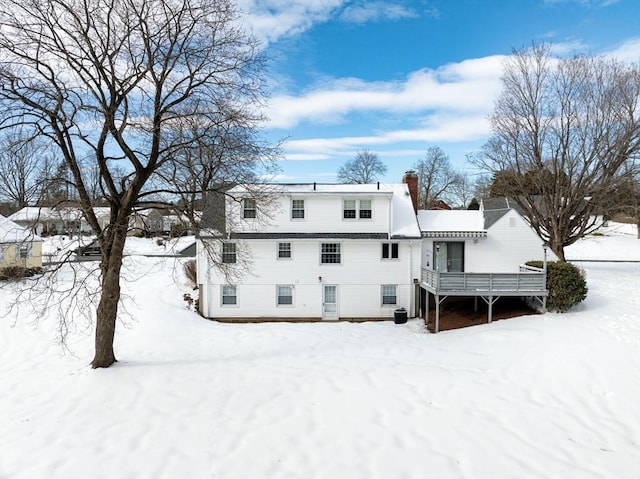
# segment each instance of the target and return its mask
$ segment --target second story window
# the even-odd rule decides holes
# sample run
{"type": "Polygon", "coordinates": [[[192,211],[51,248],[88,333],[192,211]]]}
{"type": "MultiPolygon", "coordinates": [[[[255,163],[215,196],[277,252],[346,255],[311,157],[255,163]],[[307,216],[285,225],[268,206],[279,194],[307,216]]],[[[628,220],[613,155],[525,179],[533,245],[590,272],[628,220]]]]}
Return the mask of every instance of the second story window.
{"type": "Polygon", "coordinates": [[[291,201],[291,219],[305,219],[305,201],[300,199],[296,200],[295,199],[291,201]]]}
{"type": "Polygon", "coordinates": [[[356,217],[356,200],[343,200],[343,218],[346,219],[355,219],[356,217]]]}
{"type": "Polygon", "coordinates": [[[337,264],[341,263],[341,252],[340,243],[321,243],[321,264],[337,264]]]}
{"type": "Polygon", "coordinates": [[[243,199],[242,204],[243,202],[243,218],[247,219],[256,218],[256,203],[254,199],[243,199]]]}
{"type": "Polygon", "coordinates": [[[362,219],[371,219],[372,217],[371,200],[360,200],[359,203],[359,218],[362,219]]]}
{"type": "Polygon", "coordinates": [[[350,199],[344,199],[343,202],[343,219],[372,219],[372,204],[371,200],[367,199],[360,200],[350,199]]]}
{"type": "Polygon", "coordinates": [[[398,259],[399,255],[399,243],[382,243],[382,259],[398,259]]]}
{"type": "Polygon", "coordinates": [[[236,243],[222,243],[222,263],[236,263],[237,256],[236,249],[236,243]]]}

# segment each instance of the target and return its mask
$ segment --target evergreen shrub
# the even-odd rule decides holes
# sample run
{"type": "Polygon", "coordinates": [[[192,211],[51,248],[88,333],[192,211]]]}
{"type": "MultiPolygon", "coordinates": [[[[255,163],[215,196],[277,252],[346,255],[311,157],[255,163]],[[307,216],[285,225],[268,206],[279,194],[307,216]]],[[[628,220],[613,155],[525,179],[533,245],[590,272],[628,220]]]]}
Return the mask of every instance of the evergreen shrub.
{"type": "MultiPolygon", "coordinates": [[[[584,272],[572,264],[565,262],[547,262],[547,287],[549,294],[547,301],[547,309],[551,311],[561,312],[565,312],[581,302],[586,298],[588,290],[585,277],[584,272]]],[[[539,268],[543,268],[543,261],[529,261],[527,265],[539,268]]]]}

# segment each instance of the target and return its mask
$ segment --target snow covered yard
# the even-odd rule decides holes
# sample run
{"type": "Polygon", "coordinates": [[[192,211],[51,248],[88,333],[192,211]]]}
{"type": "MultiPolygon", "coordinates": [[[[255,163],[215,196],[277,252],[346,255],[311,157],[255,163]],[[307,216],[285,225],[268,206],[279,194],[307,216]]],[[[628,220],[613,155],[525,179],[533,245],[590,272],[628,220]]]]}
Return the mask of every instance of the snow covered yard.
{"type": "MultiPolygon", "coordinates": [[[[587,300],[569,313],[526,316],[471,328],[428,334],[419,319],[406,323],[223,324],[204,320],[185,308],[181,271],[174,259],[131,256],[126,259],[128,317],[117,329],[115,366],[105,370],[89,370],[93,340],[91,331],[77,331],[68,338],[73,355],[63,353],[56,341],[54,318],[40,317],[37,329],[29,325],[35,318],[24,313],[17,319],[5,316],[4,306],[13,298],[15,286],[0,289],[3,316],[0,325],[0,475],[3,479],[186,478],[244,479],[261,478],[373,479],[414,478],[640,478],[640,263],[583,263],[590,290],[587,300]]],[[[640,243],[633,235],[596,238],[616,242],[615,250],[628,260],[640,255],[640,243]]],[[[588,238],[574,247],[584,260],[604,255],[608,249],[588,238]]]]}

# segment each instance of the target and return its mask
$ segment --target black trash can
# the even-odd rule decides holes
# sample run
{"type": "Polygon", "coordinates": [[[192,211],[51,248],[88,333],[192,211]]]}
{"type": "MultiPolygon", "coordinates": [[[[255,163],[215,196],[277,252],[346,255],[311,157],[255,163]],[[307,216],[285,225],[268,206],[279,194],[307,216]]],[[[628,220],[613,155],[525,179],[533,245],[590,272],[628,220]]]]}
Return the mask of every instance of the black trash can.
{"type": "Polygon", "coordinates": [[[407,312],[405,308],[401,308],[394,310],[394,323],[397,324],[403,324],[407,322],[407,312]]]}

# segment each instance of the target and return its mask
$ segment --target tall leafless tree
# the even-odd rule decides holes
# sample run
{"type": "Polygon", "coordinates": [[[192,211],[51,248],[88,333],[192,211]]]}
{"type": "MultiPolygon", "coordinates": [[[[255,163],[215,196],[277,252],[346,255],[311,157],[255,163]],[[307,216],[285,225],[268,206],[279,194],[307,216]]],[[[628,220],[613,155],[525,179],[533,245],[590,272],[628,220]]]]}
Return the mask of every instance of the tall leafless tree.
{"type": "Polygon", "coordinates": [[[261,107],[264,100],[262,74],[264,60],[255,41],[241,29],[237,13],[229,0],[4,0],[0,5],[0,103],[0,129],[10,129],[28,125],[50,140],[71,171],[78,202],[101,247],[101,288],[96,315],[95,354],[91,367],[107,367],[116,361],[113,345],[120,293],[120,275],[129,220],[139,203],[153,196],[154,188],[160,194],[166,187],[160,173],[164,165],[171,162],[195,141],[207,145],[206,128],[200,136],[186,138],[173,134],[176,124],[191,121],[218,124],[222,112],[232,111],[247,124],[256,125],[263,120],[261,107]],[[99,223],[92,208],[92,200],[82,168],[91,157],[100,174],[100,183],[110,210],[110,221],[105,228],[99,223]]]}
{"type": "Polygon", "coordinates": [[[22,130],[5,131],[0,138],[0,199],[13,203],[15,207],[21,208],[39,203],[46,185],[48,173],[49,158],[46,149],[46,144],[34,137],[32,133],[28,134],[22,130]]]}
{"type": "Polygon", "coordinates": [[[150,198],[152,203],[157,203],[157,191],[179,198],[173,209],[182,214],[193,225],[197,225],[200,219],[199,215],[211,196],[223,194],[233,185],[241,184],[246,185],[258,208],[267,214],[272,201],[272,192],[263,186],[263,176],[275,173],[277,166],[274,160],[278,157],[280,150],[278,145],[270,145],[261,140],[257,127],[245,118],[232,111],[228,112],[221,111],[217,123],[197,118],[186,118],[173,124],[170,135],[185,146],[175,151],[173,161],[164,164],[158,177],[162,186],[143,195],[145,199],[150,198]]]}
{"type": "Polygon", "coordinates": [[[425,156],[416,162],[411,168],[417,173],[419,180],[419,203],[421,209],[428,209],[434,206],[438,200],[446,201],[452,201],[454,193],[453,188],[462,182],[462,175],[453,168],[450,162],[449,158],[441,148],[437,146],[433,146],[428,148],[425,156]]]}
{"type": "Polygon", "coordinates": [[[387,171],[387,167],[380,158],[378,154],[365,149],[357,152],[354,158],[346,161],[344,165],[339,168],[337,178],[340,183],[355,184],[363,184],[372,183],[377,180],[379,176],[384,175],[387,171]]]}
{"type": "Polygon", "coordinates": [[[517,51],[506,61],[502,78],[503,90],[496,103],[491,120],[493,135],[483,148],[483,154],[475,164],[491,173],[507,175],[510,179],[501,184],[501,188],[516,201],[541,239],[548,243],[559,259],[564,260],[564,249],[599,226],[598,218],[606,211],[608,199],[622,178],[636,170],[640,145],[640,72],[637,65],[628,65],[599,57],[580,56],[564,59],[553,58],[547,45],[534,45],[529,49],[517,51]]]}

